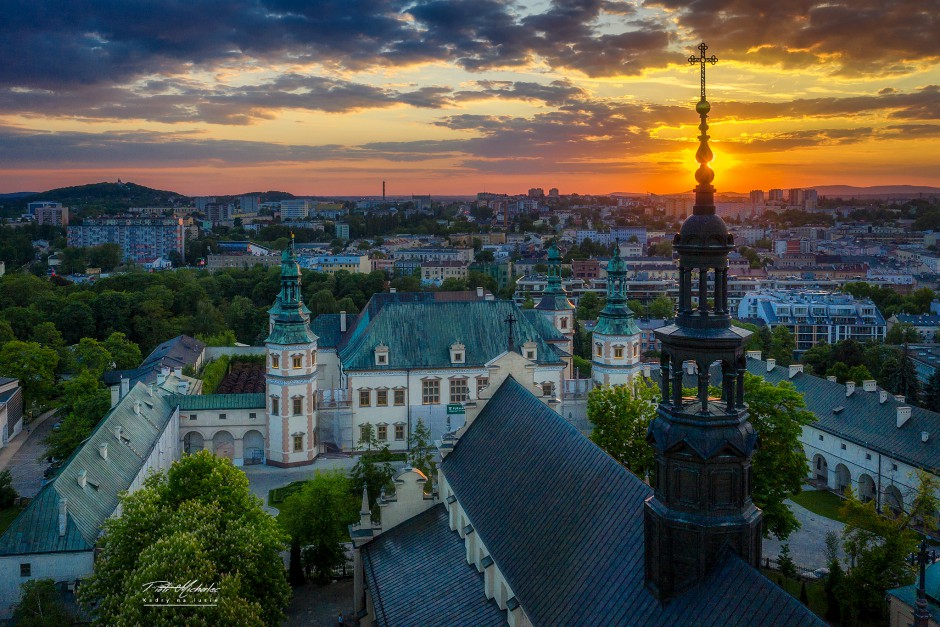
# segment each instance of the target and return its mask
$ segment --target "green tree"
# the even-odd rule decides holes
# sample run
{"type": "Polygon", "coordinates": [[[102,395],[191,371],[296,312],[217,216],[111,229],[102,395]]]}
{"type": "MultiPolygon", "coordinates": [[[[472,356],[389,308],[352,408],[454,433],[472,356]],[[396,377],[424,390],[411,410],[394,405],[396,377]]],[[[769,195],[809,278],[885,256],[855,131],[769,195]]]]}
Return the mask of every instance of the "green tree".
{"type": "Polygon", "coordinates": [[[522,305],[522,309],[534,309],[535,305],[535,301],[530,297],[527,297],[524,301],[522,305]]]}
{"type": "Polygon", "coordinates": [[[129,369],[136,368],[140,363],[142,359],[141,351],[137,344],[129,340],[125,334],[116,330],[108,336],[102,344],[111,356],[115,369],[129,369]]]}
{"type": "Polygon", "coordinates": [[[920,341],[920,337],[915,327],[908,323],[896,323],[888,331],[885,338],[885,343],[898,345],[910,343],[916,343],[920,341]]]}
{"type": "Polygon", "coordinates": [[[88,371],[82,371],[77,376],[62,384],[62,403],[59,414],[66,416],[62,419],[60,430],[50,431],[45,440],[46,447],[45,456],[51,456],[58,459],[66,459],[87,437],[110,408],[110,391],[104,388],[95,374],[88,371]]]}
{"type": "Polygon", "coordinates": [[[44,347],[37,343],[33,342],[9,341],[0,348],[0,375],[19,379],[24,392],[24,399],[27,406],[42,405],[47,402],[53,390],[55,369],[59,361],[59,356],[54,350],[44,347]]]}
{"type": "Polygon", "coordinates": [[[654,452],[645,439],[650,422],[655,418],[658,397],[656,387],[642,378],[638,378],[631,387],[624,385],[595,387],[588,393],[587,416],[593,426],[591,440],[624,466],[638,476],[643,477],[653,469],[654,452]]]}
{"type": "Polygon", "coordinates": [[[851,368],[848,373],[848,380],[854,381],[857,385],[861,385],[864,381],[872,379],[872,375],[865,366],[860,364],[851,368]]]}
{"type": "Polygon", "coordinates": [[[55,586],[54,579],[37,579],[27,581],[22,584],[22,596],[13,613],[12,624],[22,627],[60,627],[73,624],[76,620],[69,612],[62,601],[61,596],[55,586]]]}
{"type": "Polygon", "coordinates": [[[763,351],[763,344],[760,335],[760,328],[755,324],[736,321],[732,321],[733,326],[748,330],[752,333],[748,338],[745,344],[745,350],[750,351],[763,351]]]}
{"type": "Polygon", "coordinates": [[[805,403],[802,396],[789,381],[782,381],[775,386],[759,376],[745,374],[745,400],[748,406],[749,418],[759,437],[760,445],[754,454],[751,462],[753,477],[753,500],[764,512],[764,532],[783,539],[800,526],[799,522],[784,502],[789,497],[800,492],[802,482],[808,471],[805,455],[799,441],[803,426],[816,420],[813,414],[805,409],[805,403]]]}
{"type": "Polygon", "coordinates": [[[884,364],[882,371],[884,386],[894,394],[904,395],[906,402],[917,404],[920,393],[920,384],[916,374],[916,369],[905,345],[902,349],[897,359],[891,359],[884,364]]]}
{"type": "Polygon", "coordinates": [[[16,339],[13,329],[9,322],[7,320],[0,318],[0,347],[5,343],[16,339]]]}
{"type": "MultiPolygon", "coordinates": [[[[302,489],[288,497],[280,507],[278,522],[291,538],[292,548],[291,552],[292,560],[303,551],[308,578],[311,574],[318,583],[327,583],[330,579],[334,569],[345,562],[343,543],[348,540],[347,526],[357,519],[357,500],[351,492],[350,479],[340,471],[319,472],[304,484],[302,489]]],[[[297,572],[293,564],[290,572],[297,572]]]]}
{"type": "Polygon", "coordinates": [[[647,316],[647,312],[646,307],[641,301],[635,299],[629,300],[627,304],[630,309],[638,318],[642,318],[647,316]]]}
{"type": "Polygon", "coordinates": [[[123,253],[120,245],[115,243],[108,243],[90,248],[87,253],[88,266],[100,268],[103,272],[109,272],[121,264],[123,257],[123,253]]]}
{"type": "Polygon", "coordinates": [[[104,371],[112,367],[113,360],[111,355],[104,345],[92,338],[86,337],[69,349],[69,370],[74,373],[87,372],[91,373],[97,378],[101,377],[104,371]]]}
{"type": "Polygon", "coordinates": [[[940,369],[935,369],[929,378],[923,392],[922,403],[924,408],[936,412],[940,412],[940,369]]]}
{"type": "Polygon", "coordinates": [[[784,325],[778,325],[771,333],[772,337],[769,352],[769,357],[776,359],[777,364],[781,366],[789,366],[793,360],[793,354],[796,348],[794,339],[792,334],[784,325]]]}
{"type": "Polygon", "coordinates": [[[791,579],[795,579],[797,573],[795,564],[792,558],[789,543],[783,543],[779,554],[777,560],[778,567],[780,572],[783,576],[791,579]]]}
{"type": "Polygon", "coordinates": [[[59,352],[65,347],[65,342],[61,333],[52,322],[44,322],[33,328],[30,339],[35,342],[59,352]]]}
{"type": "Polygon", "coordinates": [[[68,345],[76,344],[83,338],[97,336],[96,331],[94,314],[90,307],[85,303],[77,300],[73,300],[65,305],[62,309],[55,313],[53,321],[61,332],[68,345]]]}
{"type": "Polygon", "coordinates": [[[596,320],[600,311],[605,303],[593,292],[585,292],[580,298],[577,308],[576,315],[579,320],[596,320]]]}
{"type": "Polygon", "coordinates": [[[660,295],[648,304],[647,309],[647,313],[650,318],[657,319],[672,319],[675,314],[675,304],[671,297],[664,295],[660,295]]]}
{"type": "Polygon", "coordinates": [[[436,472],[436,449],[433,445],[430,430],[420,417],[411,434],[409,444],[408,461],[412,467],[422,472],[429,479],[425,485],[425,492],[432,493],[433,483],[436,472]]]}
{"type": "Polygon", "coordinates": [[[229,461],[204,450],[175,462],[165,473],[152,474],[138,491],[120,496],[121,516],[106,520],[98,545],[101,551],[91,575],[79,591],[79,597],[99,625],[128,624],[268,625],[281,623],[290,592],[279,552],[286,547],[287,537],[275,520],[262,509],[261,501],[250,492],[247,477],[229,461]],[[160,580],[182,583],[192,580],[219,588],[219,604],[214,607],[144,607],[147,598],[155,594],[145,584],[160,580]]]}
{"type": "Polygon", "coordinates": [[[809,373],[821,377],[827,376],[829,368],[832,364],[831,358],[832,354],[832,346],[826,342],[822,342],[813,346],[804,353],[801,361],[810,368],[809,373]]]}
{"type": "Polygon", "coordinates": [[[844,362],[836,362],[828,371],[828,375],[836,377],[837,382],[844,383],[849,379],[850,368],[844,362]]]}
{"type": "Polygon", "coordinates": [[[12,476],[10,470],[8,469],[0,471],[0,511],[8,508],[12,506],[18,496],[18,494],[12,484],[12,476]]]}
{"type": "Polygon", "coordinates": [[[351,470],[350,476],[352,481],[351,490],[353,495],[361,497],[363,489],[366,489],[373,520],[380,521],[380,510],[376,503],[383,490],[393,490],[392,478],[394,474],[394,469],[388,459],[388,449],[386,448],[383,454],[377,456],[367,454],[361,455],[351,470]]]}

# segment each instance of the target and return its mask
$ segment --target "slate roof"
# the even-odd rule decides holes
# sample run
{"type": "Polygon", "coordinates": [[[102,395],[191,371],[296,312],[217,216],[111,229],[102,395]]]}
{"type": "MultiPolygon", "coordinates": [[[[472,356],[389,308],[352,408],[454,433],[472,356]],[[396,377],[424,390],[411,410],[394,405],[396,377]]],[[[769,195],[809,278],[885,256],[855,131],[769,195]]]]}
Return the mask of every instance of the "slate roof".
{"type": "Polygon", "coordinates": [[[451,367],[449,347],[457,341],[465,345],[465,366],[480,366],[506,351],[509,326],[505,321],[511,312],[518,321],[513,331],[517,347],[530,340],[536,342],[538,363],[562,364],[560,353],[545,340],[564,340],[563,336],[551,326],[523,313],[513,301],[484,300],[472,302],[387,302],[375,312],[370,306],[360,315],[339,352],[345,370],[364,370],[451,367]],[[381,344],[389,346],[389,365],[375,366],[374,349],[381,344]]]}
{"type": "MultiPolygon", "coordinates": [[[[340,330],[340,314],[319,314],[311,323],[311,329],[318,338],[318,348],[334,348],[338,346],[342,338],[342,333],[340,330]]],[[[352,323],[355,319],[354,315],[349,314],[347,317],[347,324],[352,323]]]]}
{"type": "Polygon", "coordinates": [[[911,324],[915,326],[926,326],[935,327],[940,326],[940,315],[932,314],[920,314],[920,315],[900,313],[895,315],[898,323],[902,323],[911,324]]]}
{"type": "Polygon", "coordinates": [[[115,510],[118,504],[118,494],[130,487],[174,413],[168,399],[156,393],[151,397],[148,387],[142,384],[134,387],[102,420],[86,441],[68,459],[55,479],[44,487],[0,538],[0,555],[91,550],[97,539],[102,524],[115,510]],[[63,497],[67,502],[67,527],[65,536],[58,535],[58,506],[63,497]],[[107,442],[107,460],[100,456],[98,446],[107,442]],[[87,481],[84,487],[79,484],[78,477],[84,470],[87,481]],[[122,426],[122,440],[115,433],[116,426],[122,426]],[[134,406],[140,402],[140,414],[135,413],[134,406]]]}
{"type": "Polygon", "coordinates": [[[186,366],[194,366],[205,349],[204,343],[190,336],[180,335],[158,345],[141,363],[137,368],[126,370],[115,370],[104,373],[102,378],[106,385],[118,385],[122,377],[129,378],[131,388],[138,383],[152,383],[156,381],[158,374],[163,367],[176,368],[182,368],[186,366]]]}
{"type": "Polygon", "coordinates": [[[266,406],[265,393],[248,393],[242,394],[173,395],[168,399],[172,405],[178,405],[181,411],[228,409],[250,409],[255,408],[264,409],[266,406]]]}
{"type": "Polygon", "coordinates": [[[653,491],[512,378],[504,382],[443,461],[442,470],[474,528],[534,625],[776,625],[823,625],[807,608],[734,555],[729,553],[707,580],[663,607],[645,587],[643,506],[653,491]]]}
{"type": "Polygon", "coordinates": [[[367,587],[372,593],[377,625],[413,625],[449,627],[453,625],[493,626],[506,624],[505,615],[494,601],[486,600],[483,576],[467,563],[464,542],[457,533],[449,529],[447,510],[439,504],[382,534],[361,548],[367,587]]]}
{"type": "Polygon", "coordinates": [[[6,377],[0,377],[0,386],[3,386],[8,384],[17,380],[18,379],[6,377]]]}

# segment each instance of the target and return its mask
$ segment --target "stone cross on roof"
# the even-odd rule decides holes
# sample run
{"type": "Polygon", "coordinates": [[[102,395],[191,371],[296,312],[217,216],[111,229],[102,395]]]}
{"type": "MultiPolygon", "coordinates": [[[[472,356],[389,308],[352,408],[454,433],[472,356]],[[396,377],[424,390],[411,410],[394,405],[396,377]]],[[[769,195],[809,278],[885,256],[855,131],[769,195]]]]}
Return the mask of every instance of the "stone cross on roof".
{"type": "Polygon", "coordinates": [[[690,56],[688,60],[691,66],[697,63],[700,63],[701,73],[701,100],[706,100],[706,63],[716,64],[718,59],[714,54],[710,57],[705,57],[705,52],[709,47],[703,42],[698,47],[701,56],[697,57],[694,55],[690,56]]]}

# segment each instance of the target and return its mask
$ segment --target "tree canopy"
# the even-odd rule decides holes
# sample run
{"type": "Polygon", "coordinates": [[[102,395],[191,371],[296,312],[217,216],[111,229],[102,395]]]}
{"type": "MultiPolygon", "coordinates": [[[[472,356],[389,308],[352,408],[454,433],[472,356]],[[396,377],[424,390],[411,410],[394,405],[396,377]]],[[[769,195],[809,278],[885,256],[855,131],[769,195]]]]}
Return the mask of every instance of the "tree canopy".
{"type": "Polygon", "coordinates": [[[655,418],[658,398],[657,388],[642,378],[638,378],[633,385],[597,386],[588,393],[587,416],[593,426],[590,439],[637,476],[644,478],[653,469],[654,459],[653,449],[645,439],[650,422],[655,418]]]}

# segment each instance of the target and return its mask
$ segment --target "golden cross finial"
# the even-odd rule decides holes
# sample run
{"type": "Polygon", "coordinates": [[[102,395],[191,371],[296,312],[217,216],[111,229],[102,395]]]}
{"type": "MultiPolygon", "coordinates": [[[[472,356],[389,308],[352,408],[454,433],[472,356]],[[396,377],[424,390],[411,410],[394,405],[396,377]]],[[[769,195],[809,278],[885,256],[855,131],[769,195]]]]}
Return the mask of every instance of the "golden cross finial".
{"type": "Polygon", "coordinates": [[[701,56],[697,57],[694,55],[690,56],[688,60],[691,66],[697,63],[700,63],[701,71],[701,99],[702,101],[706,100],[706,63],[716,64],[718,59],[714,54],[710,57],[705,57],[705,51],[709,48],[703,41],[698,47],[701,56]]]}

